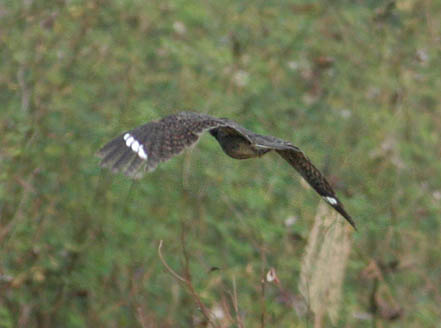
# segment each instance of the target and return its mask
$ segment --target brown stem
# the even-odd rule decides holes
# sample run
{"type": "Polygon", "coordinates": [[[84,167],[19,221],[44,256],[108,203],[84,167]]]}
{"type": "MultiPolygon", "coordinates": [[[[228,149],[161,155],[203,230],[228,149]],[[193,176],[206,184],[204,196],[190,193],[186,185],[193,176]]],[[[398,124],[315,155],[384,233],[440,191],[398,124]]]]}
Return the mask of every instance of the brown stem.
{"type": "Polygon", "coordinates": [[[181,282],[186,286],[193,298],[195,302],[200,309],[204,317],[208,324],[214,327],[218,326],[211,320],[210,316],[210,312],[203,303],[193,286],[191,279],[191,276],[189,270],[189,261],[187,252],[184,247],[185,271],[185,278],[180,275],[173,270],[167,263],[164,258],[161,251],[163,243],[161,239],[158,248],[158,254],[162,263],[168,272],[177,280],[181,282]]]}

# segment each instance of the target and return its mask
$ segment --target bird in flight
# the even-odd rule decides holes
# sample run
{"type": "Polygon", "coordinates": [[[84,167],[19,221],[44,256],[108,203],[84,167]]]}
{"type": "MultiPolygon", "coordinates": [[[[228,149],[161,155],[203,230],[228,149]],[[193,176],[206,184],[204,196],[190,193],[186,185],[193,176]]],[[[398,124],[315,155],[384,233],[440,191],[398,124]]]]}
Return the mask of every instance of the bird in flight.
{"type": "Polygon", "coordinates": [[[101,159],[100,165],[109,169],[113,172],[122,172],[130,178],[141,178],[145,172],[153,171],[159,163],[163,162],[179,154],[191,146],[197,143],[201,134],[207,131],[217,140],[225,153],[235,159],[244,159],[260,157],[271,151],[275,151],[300,173],[300,174],[318,194],[356,229],[355,223],[345,209],[327,180],[311,162],[304,152],[289,142],[272,136],[260,135],[248,130],[232,120],[224,118],[218,118],[205,114],[190,112],[183,112],[171,115],[156,121],[149,122],[134,129],[123,133],[106,144],[96,153],[101,159]]]}

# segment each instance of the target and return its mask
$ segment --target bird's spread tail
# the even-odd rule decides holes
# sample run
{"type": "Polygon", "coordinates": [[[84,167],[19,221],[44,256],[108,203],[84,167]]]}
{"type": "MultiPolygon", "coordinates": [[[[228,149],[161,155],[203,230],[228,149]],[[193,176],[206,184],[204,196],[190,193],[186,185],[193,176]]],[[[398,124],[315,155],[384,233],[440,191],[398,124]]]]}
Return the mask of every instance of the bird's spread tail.
{"type": "Polygon", "coordinates": [[[101,158],[100,166],[110,168],[114,172],[122,172],[132,178],[141,178],[143,171],[141,169],[148,157],[148,153],[143,144],[138,141],[131,133],[128,132],[115,138],[102,147],[96,155],[101,158]]]}

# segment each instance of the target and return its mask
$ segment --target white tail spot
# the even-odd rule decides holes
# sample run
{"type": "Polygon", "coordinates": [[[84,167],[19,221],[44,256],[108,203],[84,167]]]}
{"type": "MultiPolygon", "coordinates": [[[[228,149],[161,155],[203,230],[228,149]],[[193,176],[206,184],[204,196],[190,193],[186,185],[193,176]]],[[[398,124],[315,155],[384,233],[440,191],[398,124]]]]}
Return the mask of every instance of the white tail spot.
{"type": "Polygon", "coordinates": [[[136,140],[132,143],[131,147],[134,152],[138,152],[139,147],[140,145],[138,141],[136,140]]]}
{"type": "Polygon", "coordinates": [[[127,147],[131,147],[131,145],[135,139],[131,136],[126,140],[126,143],[127,147]]]}

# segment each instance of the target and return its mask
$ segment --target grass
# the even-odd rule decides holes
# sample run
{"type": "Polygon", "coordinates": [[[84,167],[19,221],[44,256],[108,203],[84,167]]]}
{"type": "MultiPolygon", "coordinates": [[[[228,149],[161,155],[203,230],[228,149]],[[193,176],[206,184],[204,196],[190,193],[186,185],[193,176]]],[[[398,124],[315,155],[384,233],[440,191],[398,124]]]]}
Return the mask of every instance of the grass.
{"type": "Polygon", "coordinates": [[[326,327],[335,325],[325,316],[319,321],[299,292],[303,259],[320,201],[312,190],[303,188],[297,173],[277,156],[269,155],[260,160],[235,161],[224,155],[213,139],[206,135],[193,151],[161,165],[157,170],[138,182],[99,169],[95,152],[105,142],[122,131],[173,112],[188,109],[234,119],[254,131],[284,138],[301,147],[328,177],[360,231],[351,235],[351,250],[345,267],[336,326],[429,327],[437,325],[441,316],[440,269],[441,157],[440,60],[440,4],[434,0],[301,2],[281,1],[152,1],[93,1],[6,1],[0,4],[0,191],[0,327],[188,327],[200,325],[258,327],[276,327],[308,327],[317,322],[326,327]],[[157,253],[160,239],[164,258],[171,269],[191,281],[194,295],[167,272],[157,253]],[[208,324],[195,304],[195,294],[215,317],[208,324]],[[267,282],[262,286],[262,278],[273,267],[281,284],[267,282]]]}

